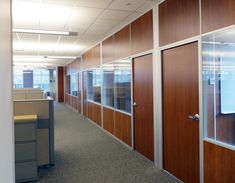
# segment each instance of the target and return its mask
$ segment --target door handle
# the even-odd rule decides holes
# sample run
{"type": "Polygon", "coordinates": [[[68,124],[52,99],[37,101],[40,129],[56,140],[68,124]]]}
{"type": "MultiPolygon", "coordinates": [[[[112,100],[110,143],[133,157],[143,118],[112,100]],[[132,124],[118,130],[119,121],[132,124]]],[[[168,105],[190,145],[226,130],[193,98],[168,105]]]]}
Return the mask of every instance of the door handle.
{"type": "Polygon", "coordinates": [[[137,103],[135,101],[133,104],[133,107],[137,107],[137,103]]]}
{"type": "Polygon", "coordinates": [[[198,121],[200,120],[200,118],[199,114],[194,114],[196,115],[189,115],[188,118],[193,120],[198,121]]]}

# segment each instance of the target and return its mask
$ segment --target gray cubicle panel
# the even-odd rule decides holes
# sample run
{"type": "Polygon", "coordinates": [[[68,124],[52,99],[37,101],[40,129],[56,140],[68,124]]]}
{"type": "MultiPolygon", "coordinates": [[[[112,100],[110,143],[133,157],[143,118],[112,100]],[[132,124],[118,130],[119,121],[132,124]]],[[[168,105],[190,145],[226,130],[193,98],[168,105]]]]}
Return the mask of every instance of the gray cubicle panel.
{"type": "Polygon", "coordinates": [[[43,100],[22,100],[14,101],[14,115],[29,115],[36,114],[38,115],[37,132],[37,154],[38,166],[54,165],[54,155],[55,157],[54,146],[54,101],[50,99],[47,99],[43,100]]]}

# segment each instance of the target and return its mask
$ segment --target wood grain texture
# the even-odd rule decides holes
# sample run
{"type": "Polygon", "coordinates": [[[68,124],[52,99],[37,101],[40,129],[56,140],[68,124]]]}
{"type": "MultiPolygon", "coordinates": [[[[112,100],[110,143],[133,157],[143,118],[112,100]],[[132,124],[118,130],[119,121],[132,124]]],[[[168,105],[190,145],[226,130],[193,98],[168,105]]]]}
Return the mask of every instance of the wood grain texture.
{"type": "Polygon", "coordinates": [[[153,116],[153,85],[152,54],[150,55],[143,56],[134,59],[133,64],[133,87],[134,101],[138,104],[134,109],[134,149],[141,153],[153,161],[154,159],[154,139],[153,116]]]}
{"type": "Polygon", "coordinates": [[[114,135],[114,110],[104,107],[103,108],[103,128],[106,129],[106,130],[114,135]]]}
{"type": "Polygon", "coordinates": [[[100,105],[94,104],[94,122],[100,126],[101,126],[101,106],[100,105]]]}
{"type": "Polygon", "coordinates": [[[102,62],[105,63],[112,61],[115,59],[115,53],[114,49],[115,51],[114,42],[114,37],[113,35],[111,36],[102,42],[102,62]]]}
{"type": "Polygon", "coordinates": [[[57,67],[57,83],[58,89],[57,87],[58,97],[58,102],[64,102],[64,67],[57,67]]]}
{"type": "Polygon", "coordinates": [[[77,109],[80,114],[81,112],[81,98],[78,98],[77,101],[77,105],[78,109],[77,109]]]}
{"type": "Polygon", "coordinates": [[[115,59],[119,59],[127,57],[130,55],[130,26],[128,25],[116,33],[114,35],[114,39],[115,55],[115,59]]]}
{"type": "Polygon", "coordinates": [[[199,0],[166,0],[160,4],[159,7],[159,28],[160,42],[160,46],[161,46],[179,41],[188,38],[199,35],[200,30],[199,23],[199,0]]]}
{"type": "Polygon", "coordinates": [[[204,144],[204,183],[231,183],[235,182],[234,169],[235,171],[235,152],[231,150],[221,147],[211,143],[205,141],[204,144]]]}
{"type": "Polygon", "coordinates": [[[101,64],[100,55],[100,44],[97,45],[92,48],[92,67],[95,67],[100,65],[101,64]]]}
{"type": "Polygon", "coordinates": [[[153,49],[153,15],[152,10],[151,10],[133,22],[131,24],[131,54],[135,54],[143,52],[149,50],[153,49]]]}
{"type": "Polygon", "coordinates": [[[233,0],[202,0],[202,33],[206,33],[214,30],[219,29],[235,24],[235,1],[233,0]]]}
{"type": "Polygon", "coordinates": [[[77,101],[77,97],[73,96],[71,96],[71,104],[73,105],[70,105],[74,108],[73,109],[77,110],[78,109],[78,105],[77,107],[78,104],[77,101]]]}
{"type": "Polygon", "coordinates": [[[189,115],[199,114],[198,71],[198,42],[189,44],[163,51],[162,55],[163,71],[163,122],[164,164],[164,168],[169,172],[181,180],[186,183],[199,183],[199,122],[188,118],[189,115]]]}
{"type": "Polygon", "coordinates": [[[87,108],[88,118],[93,121],[94,121],[94,104],[90,102],[87,102],[87,108]]]}
{"type": "Polygon", "coordinates": [[[115,136],[130,146],[132,145],[131,140],[131,116],[115,111],[115,136]]]}

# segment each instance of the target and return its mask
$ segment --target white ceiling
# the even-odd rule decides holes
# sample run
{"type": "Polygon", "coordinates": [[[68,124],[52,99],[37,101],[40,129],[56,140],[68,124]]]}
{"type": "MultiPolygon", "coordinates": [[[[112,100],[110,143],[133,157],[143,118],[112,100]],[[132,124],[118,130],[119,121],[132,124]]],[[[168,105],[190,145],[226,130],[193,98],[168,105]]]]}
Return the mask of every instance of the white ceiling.
{"type": "Polygon", "coordinates": [[[14,57],[17,58],[21,55],[20,59],[15,59],[14,63],[18,62],[28,64],[32,62],[40,64],[39,60],[41,60],[46,63],[58,65],[63,65],[71,60],[71,58],[50,59],[43,59],[44,56],[56,56],[54,57],[63,56],[71,56],[75,57],[80,56],[81,52],[85,50],[100,40],[111,31],[122,24],[127,20],[131,18],[140,16],[148,8],[156,4],[157,0],[13,0],[13,28],[35,29],[78,32],[78,36],[65,36],[45,35],[33,34],[13,33],[13,45],[14,57]],[[34,59],[39,56],[41,59],[34,59]]]}

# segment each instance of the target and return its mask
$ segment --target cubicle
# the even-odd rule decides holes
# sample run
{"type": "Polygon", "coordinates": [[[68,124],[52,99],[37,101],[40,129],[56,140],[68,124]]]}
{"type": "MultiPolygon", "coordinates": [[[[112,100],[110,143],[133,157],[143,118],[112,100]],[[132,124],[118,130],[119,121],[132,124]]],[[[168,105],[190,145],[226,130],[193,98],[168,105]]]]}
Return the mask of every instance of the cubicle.
{"type": "Polygon", "coordinates": [[[16,100],[23,100],[40,99],[46,99],[47,97],[46,92],[44,90],[37,88],[22,88],[18,89],[14,89],[13,92],[13,99],[16,100]]]}
{"type": "Polygon", "coordinates": [[[14,114],[15,116],[24,115],[36,115],[38,116],[37,127],[37,160],[38,166],[43,166],[54,165],[54,104],[52,99],[49,98],[47,99],[15,100],[14,103],[14,114]]]}

